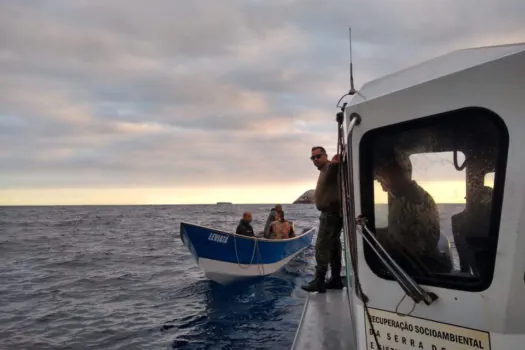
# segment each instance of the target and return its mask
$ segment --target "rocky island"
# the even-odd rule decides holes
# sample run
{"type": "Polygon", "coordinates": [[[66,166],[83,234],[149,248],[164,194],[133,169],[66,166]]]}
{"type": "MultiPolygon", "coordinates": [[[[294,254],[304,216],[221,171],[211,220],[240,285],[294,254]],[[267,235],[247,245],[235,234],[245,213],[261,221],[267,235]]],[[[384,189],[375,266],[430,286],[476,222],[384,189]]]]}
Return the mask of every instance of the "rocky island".
{"type": "Polygon", "coordinates": [[[293,203],[294,204],[314,204],[315,202],[315,190],[313,189],[307,191],[297,198],[293,203]]]}

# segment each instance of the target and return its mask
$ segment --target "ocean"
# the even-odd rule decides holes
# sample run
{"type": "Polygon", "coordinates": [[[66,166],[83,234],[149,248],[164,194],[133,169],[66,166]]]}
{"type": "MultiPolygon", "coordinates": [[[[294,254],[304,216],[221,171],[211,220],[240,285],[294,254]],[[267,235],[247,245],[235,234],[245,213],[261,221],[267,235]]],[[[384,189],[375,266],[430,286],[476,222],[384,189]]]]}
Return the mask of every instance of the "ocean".
{"type": "MultiPolygon", "coordinates": [[[[310,247],[278,273],[253,282],[224,287],[207,280],[179,238],[179,224],[183,221],[225,230],[234,230],[243,211],[252,211],[254,219],[253,226],[256,231],[262,230],[271,205],[112,206],[18,207],[0,207],[0,349],[290,349],[306,297],[300,286],[313,278],[314,248],[310,247]]],[[[319,213],[313,205],[283,205],[287,218],[295,222],[297,230],[318,225],[319,213]]],[[[456,205],[440,205],[444,230],[450,238],[450,213],[461,209],[456,205]]]]}
{"type": "MultiPolygon", "coordinates": [[[[271,349],[290,349],[307,294],[299,288],[312,277],[313,270],[313,246],[277,274],[253,283],[244,283],[233,288],[225,288],[207,280],[179,238],[179,224],[183,221],[234,231],[243,211],[252,211],[254,218],[253,229],[262,230],[271,205],[196,205],[192,206],[78,206],[56,207],[0,207],[0,349],[271,349]]],[[[300,229],[318,224],[318,212],[313,205],[284,205],[287,216],[300,229]]]]}

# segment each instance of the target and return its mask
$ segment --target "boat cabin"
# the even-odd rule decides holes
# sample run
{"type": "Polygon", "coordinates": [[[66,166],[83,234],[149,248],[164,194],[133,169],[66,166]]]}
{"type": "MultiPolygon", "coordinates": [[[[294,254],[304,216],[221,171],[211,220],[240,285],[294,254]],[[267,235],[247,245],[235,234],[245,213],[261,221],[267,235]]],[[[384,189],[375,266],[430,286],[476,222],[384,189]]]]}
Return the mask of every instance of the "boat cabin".
{"type": "Polygon", "coordinates": [[[525,43],[459,50],[365,84],[345,109],[348,176],[349,184],[346,207],[345,243],[348,265],[356,270],[348,275],[350,306],[357,339],[347,348],[366,349],[415,349],[525,349],[525,335],[525,43]],[[382,246],[410,280],[432,296],[427,302],[417,302],[409,297],[385,262],[382,246]],[[395,164],[394,169],[411,179],[411,191],[395,192],[396,174],[386,181],[382,174],[385,164],[395,164]],[[366,220],[364,226],[352,219],[361,214],[366,220]],[[367,239],[364,230],[376,237],[367,239]],[[395,254],[387,246],[396,246],[395,254]]]}

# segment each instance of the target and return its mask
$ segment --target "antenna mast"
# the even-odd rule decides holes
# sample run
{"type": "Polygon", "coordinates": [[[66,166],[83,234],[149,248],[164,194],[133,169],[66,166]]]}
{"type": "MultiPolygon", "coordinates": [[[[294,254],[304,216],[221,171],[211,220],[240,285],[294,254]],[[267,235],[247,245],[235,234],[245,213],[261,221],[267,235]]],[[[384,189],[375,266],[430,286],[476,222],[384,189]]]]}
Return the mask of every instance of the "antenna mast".
{"type": "Polygon", "coordinates": [[[342,106],[340,104],[343,99],[347,96],[352,96],[356,94],[363,96],[355,89],[354,85],[353,72],[352,46],[351,33],[351,27],[349,27],[349,58],[350,80],[350,88],[349,92],[342,96],[337,103],[337,107],[342,109],[343,111],[347,105],[346,101],[342,106]]]}
{"type": "Polygon", "coordinates": [[[349,47],[350,71],[350,90],[348,94],[352,96],[352,95],[356,94],[357,91],[354,86],[353,72],[352,53],[352,44],[351,31],[351,27],[349,27],[349,47]]]}

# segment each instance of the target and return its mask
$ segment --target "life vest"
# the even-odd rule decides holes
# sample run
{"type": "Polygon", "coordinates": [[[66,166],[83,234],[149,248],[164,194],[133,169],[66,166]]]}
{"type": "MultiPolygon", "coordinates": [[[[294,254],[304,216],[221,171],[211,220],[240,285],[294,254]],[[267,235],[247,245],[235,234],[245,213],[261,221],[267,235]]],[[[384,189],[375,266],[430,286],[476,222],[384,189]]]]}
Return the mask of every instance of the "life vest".
{"type": "Polygon", "coordinates": [[[271,238],[278,239],[285,239],[290,238],[289,235],[292,226],[290,222],[285,220],[286,221],[275,221],[272,225],[272,229],[271,238]]]}

